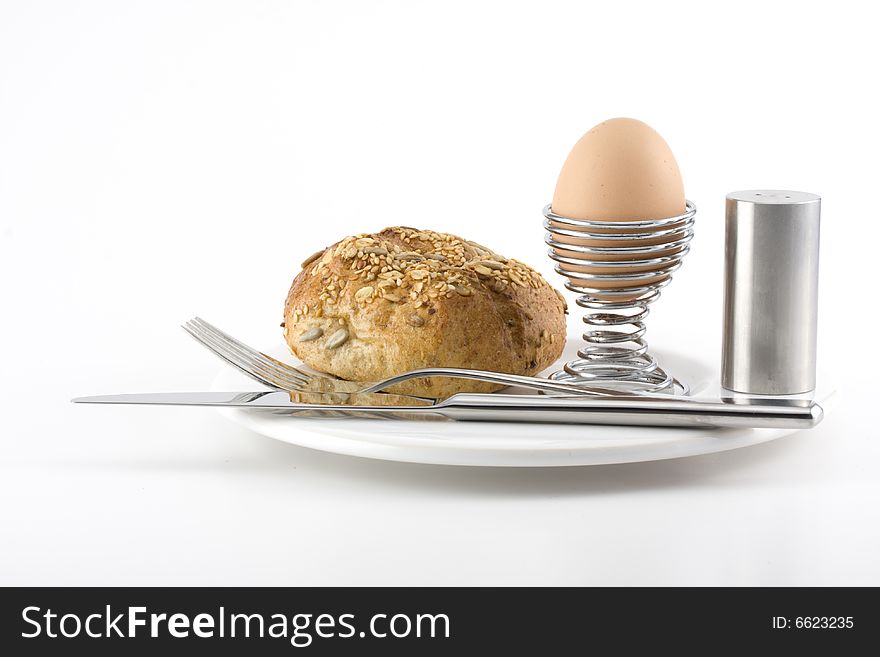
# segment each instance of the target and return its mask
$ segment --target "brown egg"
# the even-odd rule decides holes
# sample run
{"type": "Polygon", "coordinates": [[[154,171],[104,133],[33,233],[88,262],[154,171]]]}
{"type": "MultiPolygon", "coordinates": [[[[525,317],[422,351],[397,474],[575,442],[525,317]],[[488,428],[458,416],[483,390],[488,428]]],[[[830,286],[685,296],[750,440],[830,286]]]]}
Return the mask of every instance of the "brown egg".
{"type": "Polygon", "coordinates": [[[645,123],[632,118],[616,118],[601,123],[590,130],[575,144],[562,168],[552,201],[552,209],[556,214],[577,219],[634,221],[672,217],[685,212],[685,197],[683,183],[677,163],[668,145],[658,133],[645,123]]]}
{"type": "MultiPolygon", "coordinates": [[[[564,217],[597,221],[641,221],[674,217],[685,213],[686,202],[680,171],[671,150],[661,136],[645,123],[631,118],[616,118],[601,123],[590,130],[573,147],[561,171],[551,205],[552,212],[564,217]]],[[[627,266],[569,265],[570,270],[585,274],[640,273],[660,270],[669,263],[627,266]]],[[[684,247],[654,250],[650,255],[635,255],[623,252],[584,255],[579,257],[597,261],[618,263],[673,255],[684,247]]],[[[622,247],[619,240],[556,235],[555,239],[560,243],[589,247],[622,247]]],[[[625,241],[627,247],[657,246],[673,242],[684,236],[684,230],[668,234],[625,241]]],[[[589,287],[612,289],[660,281],[666,276],[661,275],[640,281],[590,281],[589,287]]],[[[583,228],[580,232],[632,234],[670,230],[681,227],[683,223],[656,229],[634,228],[609,229],[583,228]]],[[[577,252],[557,247],[556,252],[561,256],[578,258],[577,252]]],[[[554,226],[579,231],[577,227],[553,222],[554,226]]],[[[573,284],[579,284],[578,280],[570,279],[573,284]]]]}

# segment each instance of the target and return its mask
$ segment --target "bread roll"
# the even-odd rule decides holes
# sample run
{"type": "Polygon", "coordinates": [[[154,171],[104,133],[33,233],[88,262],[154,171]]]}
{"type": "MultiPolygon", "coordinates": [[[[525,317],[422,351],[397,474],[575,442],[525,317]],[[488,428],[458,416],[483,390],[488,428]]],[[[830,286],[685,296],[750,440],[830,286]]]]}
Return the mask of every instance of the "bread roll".
{"type": "MultiPolygon", "coordinates": [[[[561,354],[566,337],[565,300],[538,273],[516,260],[505,258],[478,244],[453,235],[404,227],[393,227],[374,234],[362,234],[346,238],[307,259],[289,290],[284,313],[284,336],[293,353],[310,367],[351,381],[373,381],[418,368],[439,366],[471,368],[532,375],[550,366],[561,354]]],[[[395,385],[390,392],[441,398],[463,391],[490,392],[500,388],[495,384],[443,377],[415,379],[395,385]]]]}

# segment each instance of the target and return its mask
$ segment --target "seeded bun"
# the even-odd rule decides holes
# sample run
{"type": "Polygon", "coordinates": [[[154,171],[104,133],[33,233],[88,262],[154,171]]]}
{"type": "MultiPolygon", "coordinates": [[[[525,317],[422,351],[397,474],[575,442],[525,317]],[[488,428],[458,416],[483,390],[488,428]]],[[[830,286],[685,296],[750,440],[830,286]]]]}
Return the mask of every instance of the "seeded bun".
{"type": "MultiPolygon", "coordinates": [[[[351,381],[374,381],[414,369],[439,366],[481,369],[530,375],[543,371],[561,355],[566,335],[565,300],[537,272],[516,260],[505,258],[480,245],[449,234],[393,226],[378,233],[351,236],[307,258],[289,290],[284,313],[284,336],[294,355],[313,368],[351,381]]],[[[442,377],[415,379],[395,385],[390,392],[441,398],[463,391],[490,392],[501,388],[495,384],[442,377]]]]}

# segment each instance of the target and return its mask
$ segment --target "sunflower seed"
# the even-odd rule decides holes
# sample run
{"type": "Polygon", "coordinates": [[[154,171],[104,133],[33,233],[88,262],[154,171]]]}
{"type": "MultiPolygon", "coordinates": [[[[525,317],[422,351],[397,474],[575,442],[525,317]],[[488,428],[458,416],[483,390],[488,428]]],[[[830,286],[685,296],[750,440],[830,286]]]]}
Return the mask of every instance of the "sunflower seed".
{"type": "Polygon", "coordinates": [[[322,336],[324,332],[322,328],[318,327],[313,328],[309,329],[302,333],[299,338],[299,342],[306,342],[314,340],[322,336]]]}
{"type": "Polygon", "coordinates": [[[559,299],[563,306],[563,310],[567,313],[568,309],[568,305],[566,300],[563,296],[557,289],[553,288],[551,288],[556,295],[558,299],[559,299]]]}
{"type": "Polygon", "coordinates": [[[344,327],[334,332],[326,341],[325,346],[328,349],[334,349],[344,344],[349,338],[349,333],[344,327]]]}
{"type": "Polygon", "coordinates": [[[478,263],[481,265],[492,270],[503,270],[504,266],[501,263],[494,260],[483,260],[478,263]]]}
{"type": "Polygon", "coordinates": [[[492,275],[492,270],[481,264],[479,264],[474,266],[474,271],[480,275],[488,277],[492,275]]]}
{"type": "Polygon", "coordinates": [[[383,293],[383,298],[391,302],[396,303],[401,301],[401,297],[395,294],[391,293],[385,293],[384,295],[383,293]]]}
{"type": "Polygon", "coordinates": [[[407,318],[407,323],[414,327],[420,327],[425,324],[425,320],[420,315],[414,314],[407,318]]]}
{"type": "Polygon", "coordinates": [[[488,253],[492,253],[492,251],[491,250],[476,242],[468,240],[467,243],[476,249],[488,253]]]}
{"type": "Polygon", "coordinates": [[[354,296],[357,301],[362,301],[366,299],[371,296],[374,290],[373,286],[364,286],[357,291],[354,296]]]}
{"type": "Polygon", "coordinates": [[[388,250],[384,248],[380,247],[368,247],[363,249],[364,254],[383,255],[388,255],[388,250]]]}
{"type": "Polygon", "coordinates": [[[303,261],[301,265],[301,268],[305,269],[306,267],[314,262],[324,254],[325,250],[323,249],[314,253],[303,261]]]}
{"type": "Polygon", "coordinates": [[[472,294],[472,290],[470,288],[462,286],[457,286],[456,285],[455,290],[459,295],[464,296],[469,296],[472,294]]]}
{"type": "Polygon", "coordinates": [[[423,261],[426,259],[419,254],[411,252],[404,252],[406,253],[395,254],[395,258],[406,261],[423,261]]]}
{"type": "Polygon", "coordinates": [[[424,270],[411,270],[409,273],[411,278],[415,280],[420,280],[428,276],[428,272],[424,270]]]}
{"type": "Polygon", "coordinates": [[[447,258],[440,254],[430,253],[425,255],[425,257],[443,262],[447,262],[447,258]]]}

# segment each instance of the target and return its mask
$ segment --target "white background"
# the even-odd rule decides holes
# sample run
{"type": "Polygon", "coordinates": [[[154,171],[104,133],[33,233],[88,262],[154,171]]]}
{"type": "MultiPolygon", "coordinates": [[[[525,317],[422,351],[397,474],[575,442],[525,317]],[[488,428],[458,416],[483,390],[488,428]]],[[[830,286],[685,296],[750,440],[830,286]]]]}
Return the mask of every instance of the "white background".
{"type": "Polygon", "coordinates": [[[876,26],[857,3],[739,2],[721,9],[713,3],[113,2],[0,2],[0,335],[2,339],[0,495],[0,584],[880,584],[880,437],[877,432],[876,325],[878,119],[876,26]],[[219,366],[177,327],[197,313],[258,345],[278,343],[283,296],[303,257],[345,235],[399,223],[457,232],[533,264],[558,285],[543,250],[540,213],[570,146],[594,123],[618,115],[641,117],[664,135],[679,159],[688,195],[700,208],[694,250],[651,314],[649,339],[717,365],[719,357],[723,198],[731,190],[758,187],[794,188],[823,195],[820,354],[842,392],[839,405],[818,429],[738,452],[647,464],[535,470],[461,469],[368,461],[305,450],[248,433],[209,410],[73,407],[72,396],[105,392],[205,389],[219,366]]]}

